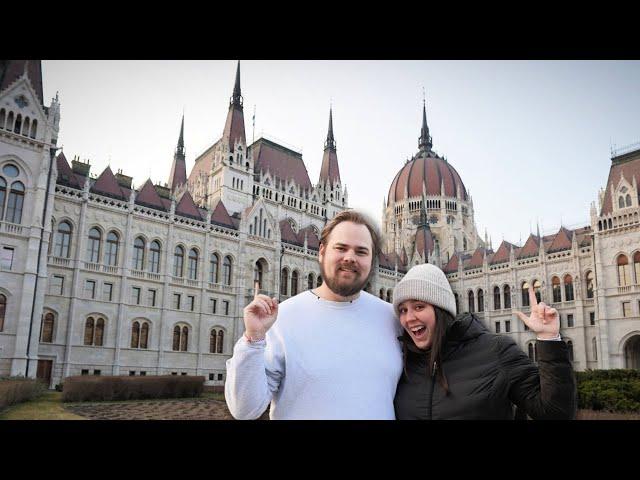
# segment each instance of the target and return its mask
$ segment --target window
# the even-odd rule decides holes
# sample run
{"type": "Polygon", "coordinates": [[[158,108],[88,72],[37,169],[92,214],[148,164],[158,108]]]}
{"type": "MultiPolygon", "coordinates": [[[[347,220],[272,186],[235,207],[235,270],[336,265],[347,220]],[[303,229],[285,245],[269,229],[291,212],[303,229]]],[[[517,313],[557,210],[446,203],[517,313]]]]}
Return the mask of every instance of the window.
{"type": "Polygon", "coordinates": [[[640,251],[639,251],[634,254],[633,259],[634,268],[635,280],[635,284],[640,284],[640,251]]]}
{"type": "Polygon", "coordinates": [[[53,313],[49,312],[43,316],[40,338],[40,342],[47,343],[53,343],[54,323],[54,317],[53,313]]]}
{"type": "Polygon", "coordinates": [[[99,230],[95,227],[89,230],[89,240],[87,246],[87,255],[86,260],[89,262],[95,263],[99,262],[100,254],[100,250],[101,234],[99,230]]]}
{"type": "Polygon", "coordinates": [[[509,333],[510,332],[511,332],[510,324],[510,320],[506,320],[505,323],[505,332],[509,333]]]}
{"type": "Polygon", "coordinates": [[[263,280],[264,268],[262,263],[261,260],[257,260],[254,266],[254,286],[256,281],[257,283],[258,281],[258,287],[260,290],[263,289],[263,280]]]}
{"type": "Polygon", "coordinates": [[[568,274],[564,276],[565,296],[565,301],[573,301],[574,299],[574,292],[572,280],[572,276],[568,274]]]}
{"type": "Polygon", "coordinates": [[[469,291],[468,294],[468,311],[472,313],[475,311],[474,306],[474,295],[473,291],[469,291]]]}
{"type": "Polygon", "coordinates": [[[501,296],[500,288],[497,286],[495,286],[493,291],[494,293],[493,298],[494,296],[494,310],[500,310],[501,306],[500,296],[501,296]]]}
{"type": "Polygon", "coordinates": [[[213,252],[210,257],[210,261],[209,282],[212,283],[218,283],[219,279],[218,270],[219,272],[219,256],[213,252]]]}
{"type": "Polygon", "coordinates": [[[484,310],[484,294],[482,289],[479,289],[478,292],[478,301],[477,299],[478,312],[483,312],[484,310]]]}
{"type": "MultiPolygon", "coordinates": [[[[7,182],[3,179],[5,178],[0,177],[0,219],[1,221],[3,217],[5,201],[7,188],[7,182]]],[[[0,126],[1,128],[1,123],[0,126]]]]}
{"type": "Polygon", "coordinates": [[[294,270],[292,273],[291,280],[291,296],[294,296],[298,294],[298,284],[299,276],[298,271],[294,270]]]}
{"type": "Polygon", "coordinates": [[[17,224],[21,223],[25,187],[21,182],[17,181],[12,184],[8,199],[5,220],[8,222],[17,224]]]}
{"type": "Polygon", "coordinates": [[[148,305],[154,307],[156,306],[156,295],[157,291],[154,289],[148,289],[148,305]]]}
{"type": "Polygon", "coordinates": [[[567,327],[569,328],[574,327],[574,315],[572,314],[567,314],[567,327]]]}
{"type": "Polygon", "coordinates": [[[630,317],[631,315],[631,302],[622,302],[622,307],[623,317],[630,317]]]}
{"type": "Polygon", "coordinates": [[[131,303],[139,305],[141,300],[141,288],[139,287],[132,287],[132,292],[131,303]]]}
{"type": "Polygon", "coordinates": [[[226,300],[224,300],[223,303],[224,311],[224,315],[229,315],[229,306],[230,302],[226,300]]]}
{"type": "Polygon", "coordinates": [[[210,335],[210,353],[223,353],[223,348],[224,334],[223,330],[219,330],[213,329],[210,335]]]}
{"type": "Polygon", "coordinates": [[[223,280],[225,285],[231,285],[232,273],[232,262],[231,257],[227,256],[224,258],[223,267],[223,280]]]}
{"type": "Polygon", "coordinates": [[[85,323],[84,338],[84,345],[102,346],[103,344],[104,331],[105,323],[104,319],[99,317],[96,320],[92,317],[88,317],[85,323]]]}
{"type": "Polygon", "coordinates": [[[209,301],[209,311],[213,314],[215,314],[217,309],[217,299],[213,298],[210,298],[209,301]]]}
{"type": "Polygon", "coordinates": [[[63,295],[64,281],[64,276],[55,275],[50,277],[49,294],[58,295],[63,295]]]}
{"type": "Polygon", "coordinates": [[[533,285],[533,287],[536,299],[538,303],[541,302],[541,284],[539,280],[534,280],[533,285]]]}
{"type": "Polygon", "coordinates": [[[145,242],[142,237],[137,237],[134,241],[134,249],[132,263],[132,268],[135,270],[143,270],[144,266],[144,262],[145,242]]]}
{"type": "Polygon", "coordinates": [[[210,372],[208,379],[209,377],[209,381],[214,381],[215,374],[211,373],[210,372]]]}
{"type": "Polygon", "coordinates": [[[129,371],[129,376],[135,376],[135,373],[137,372],[133,371],[129,371]]]}
{"type": "Polygon", "coordinates": [[[281,271],[280,286],[280,294],[283,295],[288,295],[288,294],[289,272],[287,268],[283,268],[281,271]]]}
{"type": "Polygon", "coordinates": [[[502,322],[499,321],[495,322],[495,331],[496,333],[500,333],[501,329],[501,323],[502,322]]]}
{"type": "Polygon", "coordinates": [[[597,361],[598,357],[597,356],[597,342],[595,337],[593,338],[592,339],[592,348],[594,361],[597,361]]]}
{"type": "Polygon", "coordinates": [[[70,254],[70,250],[71,234],[72,231],[71,226],[68,222],[64,221],[59,224],[55,241],[54,252],[54,256],[58,257],[69,258],[70,254]]]}
{"type": "Polygon", "coordinates": [[[146,371],[140,371],[140,374],[138,375],[142,376],[146,376],[146,371]]]}
{"type": "Polygon", "coordinates": [[[150,244],[149,267],[149,271],[153,273],[159,273],[160,269],[159,270],[160,260],[160,253],[161,249],[159,241],[154,241],[150,244]]]}
{"type": "Polygon", "coordinates": [[[148,345],[149,323],[145,321],[140,322],[135,320],[132,325],[131,336],[131,348],[147,349],[148,345]]]}
{"type": "Polygon", "coordinates": [[[526,281],[522,283],[521,291],[522,307],[526,307],[530,306],[529,295],[529,285],[526,281]]]}
{"type": "Polygon", "coordinates": [[[511,295],[510,286],[505,284],[504,289],[504,308],[506,309],[510,309],[511,307],[511,295]]]}
{"type": "Polygon", "coordinates": [[[106,265],[113,266],[117,265],[118,248],[118,244],[119,236],[114,232],[112,231],[107,234],[104,262],[106,265]]]}
{"type": "Polygon", "coordinates": [[[182,277],[183,273],[184,249],[180,246],[176,246],[174,254],[174,268],[173,275],[176,277],[182,277]]]}
{"type": "Polygon", "coordinates": [[[95,286],[96,282],[93,280],[86,280],[85,283],[84,294],[85,298],[91,298],[91,299],[95,298],[95,286]]]}
{"type": "Polygon", "coordinates": [[[87,369],[82,369],[81,371],[81,375],[87,375],[89,374],[89,370],[87,369]]]}
{"type": "Polygon", "coordinates": [[[10,247],[3,247],[2,252],[2,256],[0,259],[1,264],[0,265],[1,270],[11,270],[13,262],[14,256],[14,248],[10,247]]]}
{"type": "Polygon", "coordinates": [[[619,255],[617,259],[618,273],[618,282],[619,286],[627,286],[631,284],[628,258],[624,255],[619,255]]]}
{"type": "Polygon", "coordinates": [[[105,283],[107,282],[103,283],[103,300],[106,301],[112,301],[112,297],[113,285],[112,283],[105,283]]]}
{"type": "Polygon", "coordinates": [[[187,297],[188,301],[189,309],[190,311],[194,311],[195,307],[195,296],[191,296],[191,295],[187,297]]]}
{"type": "Polygon", "coordinates": [[[574,361],[574,357],[573,344],[570,340],[566,342],[568,348],[569,356],[570,361],[572,362],[574,361]]]}
{"type": "Polygon", "coordinates": [[[595,325],[595,312],[591,311],[593,312],[589,312],[589,317],[590,325],[593,326],[595,325]]]}
{"type": "Polygon", "coordinates": [[[185,325],[177,325],[174,327],[173,340],[173,351],[187,351],[188,347],[188,327],[185,325]]]}
{"type": "Polygon", "coordinates": [[[96,376],[100,376],[101,374],[101,370],[94,370],[94,375],[96,376]]]}
{"type": "Polygon", "coordinates": [[[224,378],[224,374],[218,374],[217,377],[218,381],[222,381],[224,378]]]}
{"type": "Polygon", "coordinates": [[[312,290],[314,287],[314,277],[313,273],[309,273],[308,277],[307,286],[308,290],[312,290]]]}
{"type": "Polygon", "coordinates": [[[555,275],[552,279],[552,289],[553,303],[559,303],[562,301],[561,296],[561,290],[560,279],[556,276],[555,275]]]}
{"type": "Polygon", "coordinates": [[[173,308],[176,310],[180,310],[181,296],[182,295],[178,293],[174,293],[173,296],[173,308]]]}
{"type": "Polygon", "coordinates": [[[392,296],[393,294],[392,289],[388,289],[390,290],[387,290],[386,300],[388,303],[392,303],[392,296]]]}
{"type": "Polygon", "coordinates": [[[190,280],[197,280],[197,273],[198,254],[196,250],[192,248],[189,252],[187,275],[190,280]]]}
{"type": "Polygon", "coordinates": [[[585,276],[586,280],[586,295],[588,299],[593,298],[594,298],[594,275],[592,271],[588,271],[585,276]]]}

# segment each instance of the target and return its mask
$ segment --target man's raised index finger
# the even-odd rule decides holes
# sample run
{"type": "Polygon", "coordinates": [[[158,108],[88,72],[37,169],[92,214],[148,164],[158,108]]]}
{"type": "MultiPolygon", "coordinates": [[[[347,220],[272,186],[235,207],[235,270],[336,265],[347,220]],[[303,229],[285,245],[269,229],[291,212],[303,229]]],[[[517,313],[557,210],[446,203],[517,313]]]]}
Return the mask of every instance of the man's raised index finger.
{"type": "Polygon", "coordinates": [[[537,300],[533,286],[530,286],[529,289],[529,295],[531,307],[535,306],[538,304],[537,300]]]}
{"type": "Polygon", "coordinates": [[[254,300],[259,294],[259,282],[256,280],[254,283],[254,300]]]}

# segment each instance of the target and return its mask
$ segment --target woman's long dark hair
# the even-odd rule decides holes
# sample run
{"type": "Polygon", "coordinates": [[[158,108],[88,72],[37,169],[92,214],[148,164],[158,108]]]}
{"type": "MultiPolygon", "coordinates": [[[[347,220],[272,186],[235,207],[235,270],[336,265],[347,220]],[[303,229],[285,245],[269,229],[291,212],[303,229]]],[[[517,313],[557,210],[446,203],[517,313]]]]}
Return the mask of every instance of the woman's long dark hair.
{"type": "MultiPolygon", "coordinates": [[[[447,393],[449,392],[447,380],[442,367],[442,357],[445,344],[447,327],[454,319],[451,313],[433,305],[436,319],[435,326],[432,336],[432,342],[430,348],[424,352],[427,354],[427,375],[432,376],[434,364],[436,364],[436,379],[447,393]]],[[[405,331],[403,345],[403,364],[405,377],[408,377],[406,368],[407,362],[407,342],[413,341],[405,331]]]]}

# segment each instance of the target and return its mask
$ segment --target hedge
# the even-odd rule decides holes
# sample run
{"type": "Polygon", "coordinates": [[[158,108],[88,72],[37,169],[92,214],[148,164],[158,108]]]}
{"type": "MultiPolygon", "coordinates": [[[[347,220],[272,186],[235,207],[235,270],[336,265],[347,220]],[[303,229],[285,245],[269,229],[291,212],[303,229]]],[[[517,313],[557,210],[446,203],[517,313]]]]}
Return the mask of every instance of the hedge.
{"type": "Polygon", "coordinates": [[[2,377],[0,380],[0,410],[1,410],[11,405],[30,400],[42,394],[46,387],[40,382],[36,380],[22,377],[2,377]]]}
{"type": "Polygon", "coordinates": [[[640,370],[614,369],[612,370],[589,370],[582,372],[576,372],[576,376],[578,396],[578,408],[582,409],[603,410],[614,412],[640,412],[640,370]]]}
{"type": "Polygon", "coordinates": [[[84,375],[64,378],[62,401],[67,402],[100,401],[191,397],[197,397],[202,394],[205,380],[205,376],[176,376],[172,375],[152,376],[91,376],[84,375]]]}

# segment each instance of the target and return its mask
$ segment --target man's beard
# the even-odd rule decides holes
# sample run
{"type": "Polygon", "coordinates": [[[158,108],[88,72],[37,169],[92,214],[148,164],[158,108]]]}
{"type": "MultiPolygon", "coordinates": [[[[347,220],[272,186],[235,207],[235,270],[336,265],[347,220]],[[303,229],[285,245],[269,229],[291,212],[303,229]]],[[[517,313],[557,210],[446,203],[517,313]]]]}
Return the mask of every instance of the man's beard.
{"type": "Polygon", "coordinates": [[[354,279],[347,283],[339,281],[338,274],[339,265],[335,267],[334,275],[330,277],[327,273],[324,262],[320,262],[320,268],[323,281],[329,288],[334,293],[343,297],[349,297],[361,291],[368,281],[371,273],[364,278],[359,270],[354,272],[354,279]]]}

